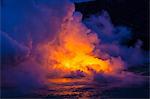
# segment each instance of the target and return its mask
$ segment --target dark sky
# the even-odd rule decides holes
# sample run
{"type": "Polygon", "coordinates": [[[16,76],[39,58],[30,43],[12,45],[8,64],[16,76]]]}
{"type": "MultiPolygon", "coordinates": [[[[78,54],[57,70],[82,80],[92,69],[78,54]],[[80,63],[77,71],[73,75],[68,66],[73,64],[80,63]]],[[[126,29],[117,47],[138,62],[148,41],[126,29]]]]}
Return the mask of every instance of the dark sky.
{"type": "Polygon", "coordinates": [[[143,46],[141,47],[147,50],[149,49],[149,44],[148,46],[149,40],[149,0],[98,0],[94,1],[81,3],[76,3],[76,10],[82,12],[84,18],[88,17],[89,15],[97,13],[103,10],[103,9],[108,11],[112,20],[112,23],[115,25],[123,25],[127,26],[132,29],[133,33],[133,38],[132,40],[127,42],[128,45],[133,45],[136,41],[137,39],[141,39],[143,42],[143,46]]]}

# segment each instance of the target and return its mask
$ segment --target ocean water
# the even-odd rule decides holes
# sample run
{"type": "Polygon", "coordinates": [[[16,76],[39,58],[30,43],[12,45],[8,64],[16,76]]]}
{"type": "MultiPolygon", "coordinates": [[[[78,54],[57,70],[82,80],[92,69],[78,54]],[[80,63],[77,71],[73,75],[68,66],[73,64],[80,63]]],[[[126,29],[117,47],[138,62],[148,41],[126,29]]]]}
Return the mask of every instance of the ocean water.
{"type": "Polygon", "coordinates": [[[108,87],[108,85],[104,83],[99,83],[93,82],[91,83],[89,79],[83,78],[54,78],[48,80],[49,84],[46,86],[45,87],[34,90],[32,93],[28,94],[23,94],[18,91],[13,87],[2,88],[2,95],[1,93],[2,98],[40,98],[45,99],[43,98],[56,99],[72,99],[77,98],[88,99],[86,98],[93,99],[99,99],[120,98],[132,98],[138,99],[136,98],[144,99],[148,99],[149,95],[149,89],[148,80],[147,82],[142,84],[142,85],[137,86],[121,87],[116,88],[112,87],[108,87]]]}

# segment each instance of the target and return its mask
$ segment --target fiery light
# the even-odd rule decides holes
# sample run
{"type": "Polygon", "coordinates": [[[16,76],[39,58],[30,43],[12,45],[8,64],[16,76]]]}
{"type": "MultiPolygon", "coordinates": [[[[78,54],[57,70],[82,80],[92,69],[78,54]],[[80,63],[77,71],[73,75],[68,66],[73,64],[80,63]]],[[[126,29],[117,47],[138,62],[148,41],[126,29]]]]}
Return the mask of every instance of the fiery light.
{"type": "Polygon", "coordinates": [[[45,44],[41,44],[39,48],[39,49],[45,53],[44,56],[45,61],[46,59],[45,65],[47,65],[49,69],[54,69],[61,70],[65,72],[75,71],[79,71],[78,70],[86,74],[90,75],[91,73],[91,71],[107,73],[110,74],[115,72],[119,69],[122,68],[122,61],[120,60],[115,62],[120,62],[119,63],[116,69],[116,63],[114,65],[114,61],[111,58],[106,60],[103,60],[96,56],[99,56],[95,54],[96,49],[96,45],[100,44],[99,43],[99,40],[97,35],[88,29],[77,19],[73,17],[71,17],[63,22],[60,33],[57,34],[59,34],[56,39],[53,43],[45,44]]]}

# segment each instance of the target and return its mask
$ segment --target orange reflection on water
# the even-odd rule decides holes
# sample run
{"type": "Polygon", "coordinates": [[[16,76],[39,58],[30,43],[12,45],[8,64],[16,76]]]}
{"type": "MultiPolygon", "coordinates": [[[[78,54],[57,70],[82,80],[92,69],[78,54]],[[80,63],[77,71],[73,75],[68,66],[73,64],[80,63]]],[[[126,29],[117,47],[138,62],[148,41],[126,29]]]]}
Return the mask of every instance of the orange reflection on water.
{"type": "Polygon", "coordinates": [[[66,98],[72,98],[70,97],[79,98],[86,98],[86,99],[91,96],[93,96],[94,92],[95,94],[95,89],[91,88],[94,86],[90,86],[88,83],[89,81],[85,78],[79,78],[75,79],[69,78],[53,78],[55,79],[51,79],[47,80],[51,83],[48,87],[49,91],[50,90],[48,94],[50,95],[48,96],[55,96],[59,97],[58,96],[66,98]]]}
{"type": "Polygon", "coordinates": [[[84,83],[88,82],[87,79],[81,79],[83,78],[79,79],[77,79],[73,78],[75,79],[67,78],[54,78],[52,79],[48,79],[49,84],[50,83],[57,84],[65,84],[78,83],[82,83],[80,82],[84,83]]]}

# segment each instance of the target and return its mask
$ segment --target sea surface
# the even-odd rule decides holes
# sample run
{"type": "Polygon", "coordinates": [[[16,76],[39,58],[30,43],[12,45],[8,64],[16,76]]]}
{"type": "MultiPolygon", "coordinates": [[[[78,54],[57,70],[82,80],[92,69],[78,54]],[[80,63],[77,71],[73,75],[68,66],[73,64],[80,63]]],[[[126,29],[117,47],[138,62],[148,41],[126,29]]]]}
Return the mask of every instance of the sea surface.
{"type": "Polygon", "coordinates": [[[1,93],[2,98],[38,98],[42,99],[46,98],[53,99],[68,99],[77,98],[88,99],[86,98],[93,99],[108,99],[112,98],[115,99],[126,98],[144,99],[148,99],[149,95],[149,88],[148,81],[138,86],[121,87],[115,88],[111,87],[113,88],[108,87],[105,83],[88,83],[91,82],[87,79],[83,78],[52,78],[54,79],[49,79],[49,84],[46,86],[42,88],[36,89],[33,93],[27,94],[23,94],[17,90],[13,87],[2,88],[2,95],[1,93]]]}

